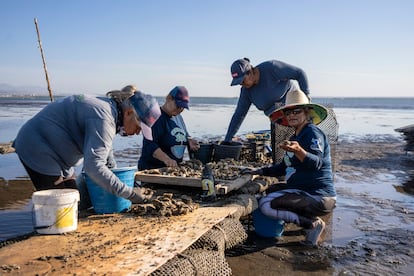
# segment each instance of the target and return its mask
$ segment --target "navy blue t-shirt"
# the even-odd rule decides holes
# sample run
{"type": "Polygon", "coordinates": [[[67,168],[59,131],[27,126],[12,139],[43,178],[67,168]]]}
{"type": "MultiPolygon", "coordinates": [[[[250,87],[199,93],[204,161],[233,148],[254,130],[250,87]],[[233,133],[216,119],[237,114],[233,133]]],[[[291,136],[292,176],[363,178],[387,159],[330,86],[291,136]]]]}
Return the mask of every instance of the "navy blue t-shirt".
{"type": "Polygon", "coordinates": [[[174,116],[170,116],[161,109],[161,115],[152,127],[152,132],[153,140],[151,141],[145,138],[143,140],[142,154],[138,162],[138,169],[141,170],[165,167],[165,163],[153,157],[153,152],[159,148],[178,163],[182,162],[185,150],[188,144],[188,133],[183,119],[181,115],[174,116]]]}
{"type": "Polygon", "coordinates": [[[263,175],[270,176],[277,176],[286,175],[287,189],[298,189],[303,190],[312,195],[327,196],[334,197],[336,193],[333,181],[332,167],[330,153],[330,146],[327,137],[322,130],[315,125],[310,123],[305,126],[297,136],[295,135],[289,139],[293,141],[297,141],[307,153],[305,158],[302,163],[292,152],[286,152],[282,162],[274,166],[263,169],[263,175]]]}

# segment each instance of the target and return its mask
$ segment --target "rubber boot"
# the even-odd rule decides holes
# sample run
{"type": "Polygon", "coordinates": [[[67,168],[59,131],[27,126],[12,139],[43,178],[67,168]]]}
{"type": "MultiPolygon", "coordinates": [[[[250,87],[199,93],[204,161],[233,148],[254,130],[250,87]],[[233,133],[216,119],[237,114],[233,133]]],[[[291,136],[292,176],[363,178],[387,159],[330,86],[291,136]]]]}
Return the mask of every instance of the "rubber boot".
{"type": "Polygon", "coordinates": [[[299,217],[299,226],[303,227],[305,229],[310,229],[314,227],[314,223],[316,220],[317,219],[313,219],[301,216],[297,216],[299,217]]]}
{"type": "Polygon", "coordinates": [[[319,218],[312,219],[304,217],[299,216],[299,220],[300,224],[299,225],[304,228],[306,232],[306,236],[305,241],[301,244],[312,246],[317,246],[321,237],[323,231],[324,231],[325,227],[325,223],[319,218]]]}

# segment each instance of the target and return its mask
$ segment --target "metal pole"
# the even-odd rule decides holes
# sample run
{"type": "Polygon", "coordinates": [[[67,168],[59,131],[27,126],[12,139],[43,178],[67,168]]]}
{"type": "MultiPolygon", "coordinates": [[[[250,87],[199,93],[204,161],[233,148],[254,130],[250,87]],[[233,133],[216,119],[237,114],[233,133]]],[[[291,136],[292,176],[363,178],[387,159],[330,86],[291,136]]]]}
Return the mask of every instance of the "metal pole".
{"type": "Polygon", "coordinates": [[[53,102],[54,101],[50,85],[47,69],[46,64],[42,47],[39,30],[38,27],[37,19],[35,18],[34,17],[34,21],[36,28],[38,38],[38,42],[40,50],[43,63],[43,65],[46,77],[47,85],[51,102],[53,102]]]}

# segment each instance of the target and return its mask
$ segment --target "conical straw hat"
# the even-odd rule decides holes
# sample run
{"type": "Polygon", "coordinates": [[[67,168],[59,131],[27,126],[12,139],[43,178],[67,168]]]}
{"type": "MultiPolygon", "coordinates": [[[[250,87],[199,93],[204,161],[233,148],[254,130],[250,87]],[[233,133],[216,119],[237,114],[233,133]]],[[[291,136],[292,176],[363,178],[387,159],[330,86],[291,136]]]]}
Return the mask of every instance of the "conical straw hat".
{"type": "Polygon", "coordinates": [[[284,110],[288,109],[292,109],[296,107],[309,107],[309,114],[311,118],[313,123],[317,125],[323,121],[327,116],[328,112],[326,108],[318,104],[310,103],[309,99],[304,92],[298,89],[298,90],[289,91],[286,96],[285,105],[277,109],[271,114],[269,116],[270,120],[279,124],[286,126],[288,126],[287,118],[284,114],[284,110]]]}

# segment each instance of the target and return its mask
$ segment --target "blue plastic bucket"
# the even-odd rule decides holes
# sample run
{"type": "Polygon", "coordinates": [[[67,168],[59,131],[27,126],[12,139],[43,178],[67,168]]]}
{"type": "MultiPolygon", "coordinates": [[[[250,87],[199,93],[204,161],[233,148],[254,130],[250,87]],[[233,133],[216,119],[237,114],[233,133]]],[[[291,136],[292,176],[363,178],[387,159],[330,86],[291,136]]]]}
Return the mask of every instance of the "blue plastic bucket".
{"type": "Polygon", "coordinates": [[[284,221],[282,220],[274,219],[270,218],[262,213],[258,207],[253,213],[253,223],[255,230],[255,231],[259,236],[266,237],[280,237],[282,234],[284,230],[284,221]]]}
{"type": "MultiPolygon", "coordinates": [[[[94,209],[97,214],[103,214],[118,213],[127,211],[131,206],[131,201],[127,199],[117,196],[105,190],[100,186],[95,183],[85,174],[85,178],[90,198],[94,209]]],[[[134,182],[136,167],[127,167],[125,168],[120,168],[112,169],[112,172],[125,184],[130,187],[134,187],[134,182]]]]}

